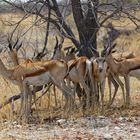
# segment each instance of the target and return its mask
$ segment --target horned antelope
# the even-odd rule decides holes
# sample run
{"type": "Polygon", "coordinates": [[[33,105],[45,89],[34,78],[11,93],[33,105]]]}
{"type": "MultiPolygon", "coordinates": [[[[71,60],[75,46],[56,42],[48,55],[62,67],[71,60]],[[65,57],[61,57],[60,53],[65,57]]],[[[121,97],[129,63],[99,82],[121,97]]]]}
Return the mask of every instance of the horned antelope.
{"type": "MultiPolygon", "coordinates": [[[[18,65],[19,65],[19,61],[18,56],[17,54],[22,45],[22,44],[21,42],[19,46],[18,42],[19,44],[19,39],[18,37],[16,41],[13,45],[11,38],[10,40],[10,36],[8,39],[8,47],[7,45],[6,50],[9,50],[7,51],[10,57],[10,58],[12,61],[14,67],[18,65]]],[[[23,100],[22,93],[22,90],[21,93],[21,100],[20,111],[20,115],[22,111],[23,100]]],[[[19,81],[20,83],[18,84],[22,85],[21,81],[19,81]]],[[[20,90],[21,90],[21,86],[20,85],[20,90]]]]}
{"type": "MultiPolygon", "coordinates": [[[[99,54],[96,50],[95,53],[94,51],[96,59],[94,58],[91,63],[91,61],[86,57],[76,57],[75,52],[75,51],[73,48],[71,51],[68,55],[64,55],[64,53],[62,53],[62,45],[56,45],[55,49],[55,53],[54,54],[57,52],[58,55],[56,56],[60,56],[58,57],[67,61],[69,66],[69,74],[68,76],[70,80],[74,83],[74,93],[75,95],[76,85],[76,84],[81,85],[83,88],[86,94],[87,99],[86,101],[86,105],[87,109],[89,107],[90,93],[90,89],[86,83],[85,81],[87,80],[88,76],[89,69],[91,69],[91,77],[93,85],[94,85],[92,90],[95,90],[96,87],[96,93],[97,91],[97,85],[98,83],[100,88],[101,94],[101,101],[102,105],[101,105],[103,108],[103,95],[105,82],[105,78],[106,66],[105,59],[100,57],[99,58],[99,54]],[[92,63],[92,66],[94,68],[93,72],[92,69],[88,67],[92,63]],[[95,59],[97,61],[94,61],[94,60],[95,59]],[[73,52],[75,53],[72,53],[73,52]]],[[[78,95],[79,97],[81,96],[79,95],[78,95]]],[[[57,42],[59,41],[55,41],[57,42]]],[[[57,44],[59,43],[55,43],[57,44]]]]}
{"type": "Polygon", "coordinates": [[[0,64],[1,69],[0,73],[9,80],[10,80],[20,86],[22,93],[24,93],[24,97],[26,101],[25,105],[26,111],[26,117],[28,114],[28,99],[26,91],[29,90],[28,85],[35,85],[36,86],[49,83],[50,81],[54,83],[66,93],[64,94],[67,100],[66,103],[66,107],[69,101],[70,95],[69,96],[70,91],[69,90],[65,85],[63,81],[65,77],[67,74],[68,69],[67,65],[64,61],[56,60],[52,60],[44,62],[34,62],[30,60],[26,60],[25,62],[16,66],[16,68],[10,69],[6,69],[6,68],[1,60],[0,64]],[[25,76],[29,71],[30,75],[33,71],[33,76],[29,75],[31,76],[27,75],[31,78],[24,78],[27,76],[25,76]],[[55,71],[58,75],[57,71],[58,71],[63,74],[59,74],[60,76],[55,75],[55,71]],[[36,81],[37,83],[34,83],[32,84],[32,80],[36,79],[36,81]],[[42,76],[44,73],[45,77],[43,80],[42,76]],[[50,71],[50,68],[52,71],[51,72],[49,71],[48,73],[48,66],[50,71]],[[29,83],[27,85],[28,80],[26,79],[29,79],[29,83]],[[42,79],[43,82],[41,83],[39,83],[42,79]],[[41,76],[38,76],[38,74],[41,74],[41,76]],[[51,62],[53,63],[51,66],[51,62]],[[35,66],[37,63],[37,67],[35,66]],[[59,70],[62,69],[62,71],[59,70]],[[39,63],[39,67],[38,65],[39,63]],[[56,63],[56,67],[55,65],[56,63]],[[37,81],[38,78],[38,82],[37,81]],[[52,69],[51,68],[52,66],[52,69]],[[27,80],[24,80],[25,79],[27,80]]]}
{"type": "Polygon", "coordinates": [[[98,93],[98,85],[99,85],[101,93],[101,105],[103,108],[103,104],[104,88],[105,84],[106,70],[107,67],[106,66],[105,58],[99,56],[99,52],[93,49],[94,52],[93,53],[94,57],[90,60],[86,57],[79,57],[73,61],[72,65],[73,65],[72,69],[69,72],[69,78],[75,83],[80,83],[84,89],[86,94],[87,99],[86,102],[87,107],[89,107],[90,95],[91,89],[89,89],[89,87],[85,82],[88,78],[89,74],[90,75],[90,79],[92,84],[92,92],[99,94],[98,93]]]}
{"type": "Polygon", "coordinates": [[[18,55],[17,54],[19,50],[22,46],[22,43],[18,44],[19,43],[19,39],[17,38],[16,42],[13,44],[12,44],[10,39],[8,37],[8,45],[6,49],[8,48],[8,50],[9,48],[8,53],[13,63],[13,66],[17,66],[19,63],[18,55]]]}
{"type": "Polygon", "coordinates": [[[89,76],[91,81],[92,97],[91,95],[92,99],[92,106],[96,103],[94,102],[98,102],[100,96],[99,93],[101,93],[101,110],[103,110],[104,103],[103,100],[104,97],[105,83],[107,69],[107,65],[105,59],[105,57],[100,56],[98,51],[94,49],[93,48],[94,57],[91,58],[91,60],[87,60],[87,64],[89,73],[89,76]]]}
{"type": "Polygon", "coordinates": [[[64,51],[62,51],[63,41],[64,43],[64,38],[61,38],[61,40],[59,44],[58,39],[56,36],[56,42],[53,53],[52,58],[53,59],[64,59],[65,53],[64,55],[64,51]]]}
{"type": "Polygon", "coordinates": [[[89,108],[90,92],[90,90],[87,84],[86,85],[86,81],[88,74],[88,70],[86,62],[87,61],[87,57],[82,56],[84,57],[79,57],[72,62],[70,66],[69,64],[70,71],[69,69],[69,75],[68,75],[70,79],[74,84],[75,85],[74,89],[75,88],[76,91],[76,86],[75,84],[78,84],[76,83],[80,84],[83,88],[85,92],[87,100],[86,98],[86,108],[89,108]]]}
{"type": "MultiPolygon", "coordinates": [[[[9,37],[8,40],[8,45],[9,46],[5,47],[9,55],[11,60],[12,60],[14,66],[20,65],[19,64],[18,52],[22,45],[22,43],[19,43],[19,38],[17,38],[15,43],[11,43],[13,42],[9,37]]],[[[43,86],[35,86],[37,87],[33,87],[31,91],[31,87],[29,91],[30,92],[32,92],[28,95],[33,95],[34,102],[35,104],[35,108],[37,109],[36,99],[36,95],[35,93],[42,90],[43,88],[43,86]]],[[[20,111],[20,115],[21,115],[23,103],[22,91],[21,93],[21,100],[20,111]]],[[[31,113],[31,108],[32,102],[31,104],[32,98],[32,96],[28,96],[30,97],[29,100],[29,110],[31,113]]],[[[41,58],[41,56],[43,56],[44,54],[42,55],[42,53],[42,52],[40,53],[33,58],[38,59],[38,57],[41,58]]],[[[21,86],[21,81],[19,81],[20,83],[21,86]]],[[[25,62],[27,61],[29,60],[25,60],[25,62]]]]}
{"type": "MultiPolygon", "coordinates": [[[[115,89],[114,93],[117,93],[118,87],[119,89],[119,84],[118,83],[113,77],[111,73],[108,73],[108,79],[109,93],[109,102],[108,106],[109,106],[113,103],[112,100],[111,86],[111,82],[113,84],[115,89]]],[[[113,53],[112,55],[115,61],[118,62],[119,62],[125,59],[128,59],[136,57],[136,55],[132,52],[124,52],[122,53],[114,53],[116,54],[113,53]]]]}
{"type": "Polygon", "coordinates": [[[65,62],[70,62],[68,61],[72,60],[76,58],[76,54],[74,54],[78,51],[74,50],[76,49],[71,46],[64,48],[64,50],[62,50],[63,42],[64,42],[64,38],[61,38],[60,43],[58,43],[58,39],[56,36],[56,43],[54,49],[53,56],[52,54],[52,59],[61,59],[67,61],[65,62]]]}
{"type": "Polygon", "coordinates": [[[25,62],[21,64],[16,66],[9,75],[10,75],[12,80],[15,81],[23,80],[22,81],[22,87],[24,94],[24,100],[25,112],[26,110],[25,116],[28,117],[28,104],[27,100],[28,86],[31,85],[39,86],[42,85],[47,84],[50,82],[52,82],[62,90],[66,99],[66,106],[67,108],[71,101],[71,97],[70,93],[71,93],[67,87],[64,82],[65,77],[67,76],[68,68],[67,64],[63,61],[57,60],[47,60],[49,61],[39,62],[25,62]]]}
{"type": "MultiPolygon", "coordinates": [[[[96,50],[94,53],[94,57],[95,56],[92,60],[93,61],[88,60],[88,58],[86,57],[76,57],[75,52],[75,50],[73,49],[69,52],[68,53],[68,54],[64,56],[64,52],[63,54],[62,51],[61,47],[55,47],[56,50],[55,53],[58,52],[60,58],[66,60],[69,66],[69,76],[68,74],[69,79],[73,82],[74,86],[74,91],[73,93],[75,94],[77,87],[77,86],[81,85],[83,88],[86,94],[87,99],[86,102],[86,107],[89,108],[90,95],[90,91],[91,91],[89,87],[86,83],[87,78],[88,80],[88,75],[90,68],[91,70],[91,76],[93,88],[91,89],[95,91],[96,94],[98,92],[97,85],[99,84],[100,89],[101,93],[101,106],[103,107],[103,94],[105,82],[105,74],[106,68],[104,68],[106,64],[104,59],[100,57],[99,58],[99,54],[96,50]],[[93,72],[91,66],[88,65],[92,65],[92,67],[94,68],[93,72]],[[94,61],[95,60],[97,61],[94,61]]],[[[79,100],[81,97],[81,92],[80,94],[78,93],[79,100]]]]}
{"type": "MultiPolygon", "coordinates": [[[[76,89],[77,85],[81,85],[85,91],[87,97],[86,104],[88,107],[90,95],[90,90],[86,83],[85,83],[87,76],[88,70],[86,65],[87,57],[76,57],[75,52],[76,52],[74,48],[73,47],[70,51],[70,49],[66,52],[66,56],[65,54],[62,50],[62,47],[63,39],[59,45],[58,46],[58,41],[56,37],[56,43],[57,41],[55,48],[55,52],[54,50],[53,58],[62,59],[66,61],[69,67],[68,79],[69,77],[70,81],[72,81],[74,86],[73,95],[75,96],[76,89]],[[54,57],[54,55],[55,54],[57,54],[56,56],[58,57],[54,57]]],[[[78,95],[80,99],[80,95],[78,93],[78,95]]],[[[70,87],[70,84],[69,85],[70,87]]]]}
{"type": "MultiPolygon", "coordinates": [[[[58,39],[56,36],[56,45],[55,45],[53,54],[52,59],[60,59],[65,60],[68,64],[69,67],[73,62],[74,60],[75,62],[76,57],[75,50],[76,49],[70,46],[63,49],[62,48],[64,40],[65,39],[61,37],[61,39],[60,43],[58,43],[58,39]]],[[[76,87],[80,86],[78,85],[75,85],[74,88],[73,93],[75,93],[76,87]]],[[[67,81],[70,88],[70,82],[67,78],[67,81]]],[[[79,90],[80,87],[77,89],[79,90]]],[[[78,96],[80,99],[79,95],[78,96]]]]}
{"type": "MultiPolygon", "coordinates": [[[[129,105],[130,103],[130,86],[129,81],[130,83],[129,78],[131,76],[133,76],[138,78],[139,76],[139,69],[137,69],[140,65],[140,56],[137,56],[133,58],[127,59],[125,59],[119,62],[117,62],[113,59],[112,54],[111,55],[113,49],[116,45],[115,43],[114,45],[110,46],[112,45],[106,47],[103,51],[101,55],[106,57],[106,61],[109,66],[110,70],[110,71],[115,79],[121,86],[123,91],[123,94],[124,102],[126,97],[126,105],[129,105]],[[124,90],[124,86],[119,77],[119,75],[124,77],[125,83],[126,92],[126,96],[125,98],[124,90]]],[[[117,92],[115,92],[112,101],[113,102],[117,92]]]]}
{"type": "MultiPolygon", "coordinates": [[[[132,30],[120,29],[115,28],[113,24],[111,23],[110,22],[107,26],[108,30],[107,33],[108,34],[104,36],[103,39],[103,43],[106,45],[110,44],[110,42],[113,42],[121,35],[129,36],[130,34],[134,33],[136,29],[132,30]]],[[[124,94],[124,86],[122,82],[121,82],[119,78],[116,79],[119,79],[115,81],[112,75],[113,74],[109,74],[108,76],[109,90],[110,95],[109,100],[110,103],[108,104],[112,104],[111,101],[111,82],[112,82],[115,88],[115,92],[113,93],[117,93],[117,91],[120,84],[121,87],[124,94]],[[115,82],[118,81],[120,82],[115,82]]],[[[136,56],[132,53],[128,54],[122,53],[124,54],[119,55],[120,56],[119,59],[115,57],[114,59],[117,61],[120,61],[124,59],[130,58],[134,58],[136,56]]],[[[118,54],[116,55],[118,56],[118,54]]]]}

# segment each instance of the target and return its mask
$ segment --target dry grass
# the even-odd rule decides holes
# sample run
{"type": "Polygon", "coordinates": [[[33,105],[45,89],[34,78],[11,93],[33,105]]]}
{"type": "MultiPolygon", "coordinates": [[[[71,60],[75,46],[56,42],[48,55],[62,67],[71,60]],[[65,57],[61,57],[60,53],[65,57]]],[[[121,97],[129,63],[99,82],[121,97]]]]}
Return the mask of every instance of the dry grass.
{"type": "MultiPolygon", "coordinates": [[[[122,102],[122,94],[120,89],[118,93],[115,101],[112,108],[105,111],[105,115],[118,116],[116,115],[123,116],[131,116],[135,115],[140,116],[140,113],[138,112],[140,105],[139,101],[140,99],[139,90],[140,88],[139,83],[140,82],[135,79],[132,78],[131,83],[131,95],[132,107],[129,108],[131,109],[123,109],[121,108],[122,102]]],[[[40,99],[38,102],[38,110],[40,117],[41,115],[42,120],[46,118],[53,117],[57,116],[57,117],[61,116],[62,112],[60,109],[62,96],[61,92],[57,89],[57,95],[58,107],[56,107],[53,93],[51,88],[51,91],[40,99]],[[49,104],[49,93],[51,99],[49,104]]],[[[44,25],[40,26],[42,27],[37,26],[33,26],[32,30],[29,31],[26,35],[27,36],[23,36],[23,39],[27,41],[24,42],[24,46],[28,51],[29,52],[29,47],[32,51],[33,49],[31,48],[41,49],[43,45],[44,37],[45,34],[44,29],[44,25]],[[36,44],[36,48],[34,45],[32,44],[36,44]]],[[[124,35],[120,36],[117,40],[118,47],[117,50],[122,52],[127,50],[135,52],[136,54],[140,54],[140,46],[139,48],[140,40],[140,32],[134,32],[134,33],[128,36],[124,35]]],[[[0,87],[1,85],[0,92],[0,103],[4,102],[6,99],[19,92],[18,88],[13,85],[2,78],[0,78],[0,87]]],[[[18,100],[16,103],[15,101],[15,108],[16,114],[15,112],[14,118],[11,109],[11,105],[6,106],[0,110],[0,120],[7,119],[15,119],[17,116],[19,110],[19,106],[20,104],[18,100]]],[[[34,16],[27,18],[19,27],[16,33],[16,35],[26,32],[31,26],[34,21],[34,16]]],[[[0,21],[4,20],[5,21],[13,21],[14,24],[17,21],[22,18],[21,14],[14,15],[16,14],[0,14],[0,21]]],[[[1,29],[0,30],[2,34],[7,36],[7,34],[11,32],[13,28],[4,25],[3,22],[0,22],[1,29]]],[[[119,26],[123,26],[131,28],[133,28],[132,24],[130,24],[130,22],[126,20],[126,21],[122,23],[121,21],[113,21],[113,24],[119,26]]],[[[52,34],[49,38],[48,47],[51,53],[55,44],[54,37],[54,33],[50,33],[52,34]]],[[[81,113],[78,108],[72,116],[74,117],[78,117],[82,114],[81,113]]],[[[108,87],[106,84],[105,99],[107,103],[108,100],[108,87]]],[[[68,46],[73,44],[69,40],[65,40],[64,45],[64,47],[68,46]]],[[[72,22],[71,26],[74,31],[75,26],[71,20],[71,17],[68,17],[67,20],[68,22],[72,22]]],[[[102,47],[101,44],[99,41],[99,46],[102,47]]],[[[32,55],[27,53],[27,57],[28,56],[32,55]]],[[[40,92],[36,95],[40,96],[40,92]]],[[[98,111],[94,113],[98,115],[98,111]]],[[[77,33],[76,31],[76,35],[77,37],[77,33]]]]}

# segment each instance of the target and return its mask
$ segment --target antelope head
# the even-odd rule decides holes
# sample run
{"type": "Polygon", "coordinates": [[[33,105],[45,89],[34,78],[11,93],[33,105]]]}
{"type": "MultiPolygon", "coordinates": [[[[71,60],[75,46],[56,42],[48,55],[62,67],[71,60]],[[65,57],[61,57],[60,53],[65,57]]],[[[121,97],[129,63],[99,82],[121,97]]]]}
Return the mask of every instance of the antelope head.
{"type": "Polygon", "coordinates": [[[61,38],[60,44],[59,42],[58,44],[58,39],[56,36],[56,45],[55,45],[53,54],[52,59],[63,59],[64,57],[64,52],[62,51],[62,47],[64,42],[64,38],[61,38]]]}
{"type": "Polygon", "coordinates": [[[95,62],[97,66],[97,70],[100,74],[105,68],[105,64],[106,66],[105,59],[106,58],[101,57],[97,57],[95,60],[95,62]]]}
{"type": "Polygon", "coordinates": [[[101,57],[103,56],[95,49],[92,49],[94,57],[92,57],[92,60],[94,64],[94,67],[96,67],[96,71],[99,73],[101,73],[105,68],[106,63],[105,62],[105,57],[101,57]]]}
{"type": "Polygon", "coordinates": [[[112,50],[116,47],[116,43],[112,45],[108,44],[110,45],[106,45],[105,44],[104,49],[101,53],[101,56],[105,58],[109,56],[111,54],[115,52],[115,51],[112,50]]]}
{"type": "Polygon", "coordinates": [[[7,49],[8,47],[11,52],[16,51],[16,52],[21,48],[22,44],[21,42],[19,45],[19,38],[17,38],[15,43],[13,45],[12,42],[8,37],[8,44],[7,49]]]}
{"type": "Polygon", "coordinates": [[[7,45],[6,50],[8,50],[8,53],[12,60],[15,66],[19,64],[18,55],[17,54],[22,45],[22,43],[19,43],[19,38],[17,38],[15,43],[12,43],[12,40],[8,38],[8,47],[7,45]]]}
{"type": "Polygon", "coordinates": [[[66,55],[64,59],[64,60],[68,62],[69,61],[76,58],[77,57],[76,53],[77,55],[78,50],[75,48],[71,46],[70,45],[68,52],[67,50],[66,55]]]}
{"type": "Polygon", "coordinates": [[[39,61],[42,60],[42,59],[47,53],[48,52],[43,50],[40,52],[34,52],[32,59],[33,60],[37,61],[36,60],[38,61],[39,59],[39,61]]]}

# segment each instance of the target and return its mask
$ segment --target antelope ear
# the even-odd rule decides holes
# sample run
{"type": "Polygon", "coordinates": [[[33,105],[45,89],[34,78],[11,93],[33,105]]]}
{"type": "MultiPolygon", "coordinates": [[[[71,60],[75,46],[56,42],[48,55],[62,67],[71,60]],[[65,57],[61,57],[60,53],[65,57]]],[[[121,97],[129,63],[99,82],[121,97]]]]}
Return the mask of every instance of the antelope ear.
{"type": "Polygon", "coordinates": [[[116,43],[112,45],[111,48],[111,49],[115,48],[117,44],[116,43]]]}
{"type": "Polygon", "coordinates": [[[16,47],[17,52],[21,47],[22,45],[22,43],[16,47]]]}
{"type": "Polygon", "coordinates": [[[57,36],[55,36],[56,42],[54,49],[55,51],[58,47],[58,40],[57,36]]]}

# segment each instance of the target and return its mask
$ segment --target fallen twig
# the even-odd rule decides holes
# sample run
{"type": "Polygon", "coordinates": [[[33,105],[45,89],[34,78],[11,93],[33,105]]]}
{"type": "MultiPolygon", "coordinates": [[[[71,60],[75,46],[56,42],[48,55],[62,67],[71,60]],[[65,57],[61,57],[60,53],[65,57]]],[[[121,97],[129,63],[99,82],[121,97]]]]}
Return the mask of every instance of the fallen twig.
{"type": "MultiPolygon", "coordinates": [[[[13,102],[18,100],[19,98],[20,100],[21,93],[17,95],[15,95],[7,99],[4,103],[0,104],[0,109],[1,109],[5,106],[13,102]]],[[[48,91],[52,84],[53,83],[49,84],[45,91],[42,93],[42,95],[37,98],[36,101],[33,102],[32,104],[33,104],[37,101],[44,95],[45,95],[47,91],[48,91]]],[[[35,91],[34,94],[36,93],[35,91]]]]}

